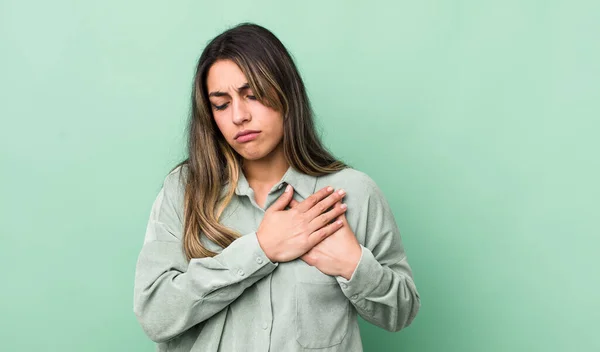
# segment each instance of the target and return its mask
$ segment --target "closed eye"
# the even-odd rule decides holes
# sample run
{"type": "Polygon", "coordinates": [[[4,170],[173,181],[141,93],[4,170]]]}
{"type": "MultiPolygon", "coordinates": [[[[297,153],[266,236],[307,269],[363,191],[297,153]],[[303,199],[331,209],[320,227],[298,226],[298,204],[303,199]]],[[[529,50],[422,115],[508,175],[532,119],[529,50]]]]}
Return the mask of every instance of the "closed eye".
{"type": "Polygon", "coordinates": [[[227,106],[230,103],[224,103],[226,104],[218,105],[214,105],[213,103],[213,107],[216,109],[214,110],[224,110],[227,106]]]}
{"type": "MultiPolygon", "coordinates": [[[[214,108],[214,109],[219,111],[223,110],[228,106],[229,102],[225,103],[221,105],[218,105],[212,104],[214,108]]],[[[246,97],[250,100],[257,100],[256,96],[252,95],[247,95],[246,97]]]]}

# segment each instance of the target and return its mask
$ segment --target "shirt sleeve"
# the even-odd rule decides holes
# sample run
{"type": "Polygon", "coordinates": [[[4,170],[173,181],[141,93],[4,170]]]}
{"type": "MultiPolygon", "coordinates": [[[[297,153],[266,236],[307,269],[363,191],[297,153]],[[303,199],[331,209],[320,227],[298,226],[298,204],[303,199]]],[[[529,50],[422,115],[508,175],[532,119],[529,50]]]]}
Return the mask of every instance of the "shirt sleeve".
{"type": "Polygon", "coordinates": [[[167,178],[153,205],[147,227],[143,246],[137,261],[135,276],[133,308],[136,316],[146,334],[155,342],[163,342],[177,336],[197,324],[206,320],[226,307],[242,294],[244,290],[274,270],[278,265],[268,259],[259,244],[255,232],[244,235],[234,241],[220,253],[213,257],[186,259],[182,244],[182,207],[180,186],[176,186],[175,175],[171,174],[167,178]]]}
{"type": "Polygon", "coordinates": [[[359,230],[365,232],[365,240],[361,247],[362,252],[360,260],[351,278],[347,280],[341,276],[335,276],[342,290],[354,306],[361,317],[370,322],[389,331],[398,331],[411,324],[420,307],[420,298],[413,280],[413,276],[401,240],[399,230],[392,212],[388,203],[380,190],[373,180],[367,177],[363,184],[367,187],[366,198],[361,214],[367,218],[359,223],[363,226],[359,230]]]}

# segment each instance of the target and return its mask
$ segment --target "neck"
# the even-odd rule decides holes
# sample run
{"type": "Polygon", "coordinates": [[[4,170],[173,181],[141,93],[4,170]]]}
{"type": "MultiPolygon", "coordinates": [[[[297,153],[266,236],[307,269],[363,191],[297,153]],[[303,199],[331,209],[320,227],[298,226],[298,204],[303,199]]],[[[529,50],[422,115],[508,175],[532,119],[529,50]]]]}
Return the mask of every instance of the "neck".
{"type": "Polygon", "coordinates": [[[281,179],[290,166],[285,159],[281,143],[274,151],[264,158],[257,160],[244,160],[242,168],[249,185],[255,190],[269,189],[281,179]]]}

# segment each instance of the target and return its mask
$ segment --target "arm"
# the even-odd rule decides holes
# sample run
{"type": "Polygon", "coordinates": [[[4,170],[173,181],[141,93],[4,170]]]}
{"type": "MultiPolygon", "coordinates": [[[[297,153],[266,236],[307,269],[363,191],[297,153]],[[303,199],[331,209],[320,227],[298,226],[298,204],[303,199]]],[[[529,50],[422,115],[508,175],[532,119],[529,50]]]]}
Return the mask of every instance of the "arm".
{"type": "Polygon", "coordinates": [[[164,342],[184,332],[193,326],[206,320],[226,307],[243,293],[245,289],[273,271],[277,265],[268,259],[258,243],[255,232],[243,236],[235,241],[215,257],[195,258],[187,262],[182,247],[182,236],[181,205],[177,200],[183,199],[177,180],[176,174],[171,174],[167,178],[153,205],[143,246],[137,262],[134,287],[134,311],[144,331],[154,342],[164,342]]]}
{"type": "Polygon", "coordinates": [[[364,243],[360,245],[362,252],[360,260],[349,280],[340,276],[336,278],[344,293],[356,308],[358,313],[366,320],[389,331],[397,331],[409,325],[415,317],[420,307],[420,298],[413,281],[412,272],[407,260],[402,243],[398,227],[388,204],[380,190],[372,179],[367,178],[364,183],[367,188],[367,198],[360,213],[367,216],[357,224],[361,227],[356,229],[357,236],[362,230],[365,238],[364,243]]]}

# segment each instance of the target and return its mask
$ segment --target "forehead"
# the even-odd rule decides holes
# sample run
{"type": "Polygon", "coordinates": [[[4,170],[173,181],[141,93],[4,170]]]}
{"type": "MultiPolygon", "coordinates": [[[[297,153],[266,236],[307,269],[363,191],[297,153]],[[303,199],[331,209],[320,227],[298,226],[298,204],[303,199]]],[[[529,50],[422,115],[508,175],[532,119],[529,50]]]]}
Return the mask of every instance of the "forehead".
{"type": "Polygon", "coordinates": [[[228,91],[236,89],[248,81],[247,79],[237,64],[230,60],[218,60],[210,67],[207,76],[207,88],[209,92],[218,91],[228,91]]]}

